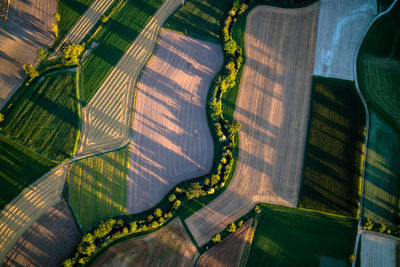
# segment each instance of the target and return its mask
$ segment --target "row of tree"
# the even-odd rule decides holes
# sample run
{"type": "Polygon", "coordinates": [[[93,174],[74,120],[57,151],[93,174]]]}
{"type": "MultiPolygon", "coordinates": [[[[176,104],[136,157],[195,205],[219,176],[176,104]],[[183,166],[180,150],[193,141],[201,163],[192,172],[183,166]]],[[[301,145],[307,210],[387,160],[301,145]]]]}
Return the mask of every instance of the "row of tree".
{"type": "Polygon", "coordinates": [[[370,218],[366,218],[361,225],[363,230],[372,231],[386,234],[394,236],[400,237],[400,227],[392,228],[389,227],[382,223],[373,222],[370,218]]]}

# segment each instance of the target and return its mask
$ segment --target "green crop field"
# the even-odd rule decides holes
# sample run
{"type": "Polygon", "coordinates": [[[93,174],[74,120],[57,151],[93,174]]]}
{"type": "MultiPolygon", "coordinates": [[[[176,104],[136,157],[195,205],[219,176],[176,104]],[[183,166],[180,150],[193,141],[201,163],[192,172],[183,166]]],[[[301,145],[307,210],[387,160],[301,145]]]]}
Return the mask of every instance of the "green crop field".
{"type": "Polygon", "coordinates": [[[104,27],[95,38],[94,40],[98,45],[82,64],[81,82],[82,94],[82,101],[86,104],[94,94],[106,77],[141,31],[156,11],[162,5],[163,0],[127,0],[112,16],[104,27]]]}
{"type": "Polygon", "coordinates": [[[295,266],[305,266],[309,267],[314,266],[347,266],[349,257],[353,252],[354,244],[357,231],[357,220],[345,219],[313,212],[297,209],[268,205],[261,205],[263,208],[262,217],[257,226],[253,241],[247,266],[295,266]]]}
{"type": "Polygon", "coordinates": [[[0,210],[20,193],[22,190],[30,185],[56,165],[55,163],[29,150],[17,143],[2,135],[0,135],[0,210]]]}
{"type": "Polygon", "coordinates": [[[7,109],[4,114],[5,120],[2,125],[5,134],[19,141],[25,146],[52,160],[61,161],[73,157],[76,147],[77,138],[79,134],[80,121],[79,114],[79,102],[77,98],[76,81],[76,73],[69,71],[63,71],[48,75],[38,81],[22,95],[7,104],[7,109]]]}
{"type": "Polygon", "coordinates": [[[355,90],[353,82],[320,77],[314,77],[313,83],[312,100],[303,172],[303,181],[301,193],[300,207],[354,218],[358,217],[363,150],[365,127],[365,114],[361,102],[355,90]]]}
{"type": "Polygon", "coordinates": [[[220,0],[216,1],[206,0],[186,0],[184,5],[172,16],[169,19],[166,24],[166,28],[183,33],[187,33],[187,35],[193,37],[214,42],[219,42],[220,23],[223,16],[227,9],[231,7],[233,0],[220,0]]]}
{"type": "Polygon", "coordinates": [[[129,149],[125,148],[117,151],[95,156],[73,163],[68,175],[68,196],[70,204],[79,223],[83,232],[87,232],[100,221],[117,215],[126,214],[127,203],[128,169],[129,149]]]}

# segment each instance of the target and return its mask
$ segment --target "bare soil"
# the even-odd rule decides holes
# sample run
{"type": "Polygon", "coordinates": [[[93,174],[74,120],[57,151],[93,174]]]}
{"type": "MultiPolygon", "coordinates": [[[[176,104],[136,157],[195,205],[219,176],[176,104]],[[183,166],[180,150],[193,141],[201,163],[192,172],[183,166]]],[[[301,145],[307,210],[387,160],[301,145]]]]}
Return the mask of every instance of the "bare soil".
{"type": "Polygon", "coordinates": [[[3,263],[6,266],[60,266],[62,262],[77,245],[81,238],[81,234],[78,227],[75,222],[72,214],[66,202],[63,200],[51,207],[25,232],[14,246],[8,253],[3,263]]]}
{"type": "Polygon", "coordinates": [[[117,267],[138,266],[178,266],[182,267],[187,266],[192,266],[198,257],[199,255],[196,248],[193,244],[178,217],[166,226],[156,232],[140,237],[131,239],[127,241],[118,244],[110,248],[99,257],[91,266],[117,267]]]}
{"type": "Polygon", "coordinates": [[[225,192],[207,206],[185,220],[198,245],[203,245],[215,234],[222,231],[228,224],[244,215],[258,202],[263,202],[295,207],[298,201],[301,179],[309,109],[316,37],[319,9],[319,2],[308,7],[299,9],[285,9],[273,7],[261,6],[251,11],[247,17],[245,39],[247,58],[239,91],[235,114],[235,118],[243,124],[239,133],[240,141],[239,157],[234,177],[225,192]]]}
{"type": "Polygon", "coordinates": [[[163,30],[157,51],[143,74],[138,85],[134,115],[133,132],[130,148],[128,206],[128,213],[137,213],[152,207],[156,204],[179,182],[208,173],[212,165],[213,155],[213,142],[206,118],[206,100],[209,87],[213,78],[222,65],[223,57],[220,46],[215,44],[194,39],[168,30],[163,30]]]}
{"type": "Polygon", "coordinates": [[[11,0],[10,3],[8,18],[6,22],[0,22],[0,108],[2,108],[24,79],[26,75],[23,69],[23,64],[34,64],[37,60],[37,50],[40,48],[46,48],[54,42],[55,37],[51,30],[51,25],[53,22],[53,15],[57,10],[57,0],[11,0]]]}
{"type": "Polygon", "coordinates": [[[360,267],[368,267],[379,266],[392,267],[399,266],[400,254],[400,239],[398,238],[382,234],[370,232],[364,232],[361,236],[361,248],[360,267]]]}

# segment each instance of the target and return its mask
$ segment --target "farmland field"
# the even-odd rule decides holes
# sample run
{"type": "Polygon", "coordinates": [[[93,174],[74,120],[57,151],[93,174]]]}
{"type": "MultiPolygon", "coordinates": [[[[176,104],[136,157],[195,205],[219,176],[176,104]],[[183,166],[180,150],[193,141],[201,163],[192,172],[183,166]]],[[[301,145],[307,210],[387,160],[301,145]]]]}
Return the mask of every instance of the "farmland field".
{"type": "Polygon", "coordinates": [[[211,81],[223,63],[222,52],[219,45],[194,39],[168,30],[163,30],[156,53],[142,75],[137,87],[135,112],[130,149],[129,198],[128,213],[137,213],[150,208],[158,203],[166,194],[170,190],[181,181],[207,174],[212,166],[214,149],[212,137],[207,123],[206,112],[206,98],[211,81]]]}
{"type": "Polygon", "coordinates": [[[192,266],[199,255],[196,248],[193,244],[185,230],[179,218],[176,219],[161,229],[153,233],[126,241],[113,246],[103,253],[91,266],[117,267],[122,266],[178,266],[187,267],[192,266]]]}
{"type": "Polygon", "coordinates": [[[216,1],[204,0],[186,0],[184,5],[172,16],[166,21],[166,28],[185,34],[192,37],[219,43],[220,22],[224,14],[231,5],[234,0],[220,0],[216,1]]]}
{"type": "Polygon", "coordinates": [[[74,156],[80,125],[79,110],[80,109],[77,97],[76,76],[75,72],[67,71],[62,71],[55,74],[50,74],[39,80],[19,99],[12,103],[12,106],[4,112],[5,119],[2,125],[4,133],[16,139],[25,146],[52,160],[61,161],[74,156]]]}
{"type": "Polygon", "coordinates": [[[2,266],[59,266],[64,259],[80,241],[81,235],[78,227],[75,222],[66,202],[63,200],[49,208],[21,237],[12,249],[8,253],[4,261],[2,266]]]}
{"type": "Polygon", "coordinates": [[[217,199],[185,220],[198,245],[203,245],[215,234],[220,232],[230,223],[247,213],[258,202],[265,202],[291,206],[297,205],[301,179],[301,168],[305,144],[314,57],[314,51],[319,4],[316,3],[308,7],[299,9],[285,9],[273,7],[260,6],[252,10],[247,17],[245,38],[246,50],[246,59],[235,112],[235,117],[242,125],[239,135],[240,141],[239,156],[235,174],[226,190],[217,199]]]}
{"type": "Polygon", "coordinates": [[[293,266],[293,262],[298,266],[345,266],[348,262],[349,257],[353,252],[354,244],[357,231],[357,220],[345,219],[326,215],[315,212],[311,212],[300,209],[295,209],[269,205],[262,205],[263,209],[262,218],[257,226],[247,266],[293,266]],[[328,261],[332,265],[327,265],[328,261]]]}
{"type": "Polygon", "coordinates": [[[393,267],[398,266],[399,254],[400,239],[386,235],[377,234],[372,232],[364,232],[361,236],[361,248],[360,267],[371,267],[378,266],[393,267]]]}
{"type": "Polygon", "coordinates": [[[354,218],[358,217],[360,192],[361,174],[365,125],[365,114],[360,100],[355,90],[354,83],[342,80],[338,80],[319,77],[315,77],[313,82],[312,103],[303,171],[303,182],[300,200],[300,207],[354,218]]]}
{"type": "Polygon", "coordinates": [[[69,202],[73,210],[75,216],[83,232],[87,232],[98,223],[102,220],[118,215],[126,214],[127,210],[128,161],[129,153],[129,149],[125,148],[114,152],[111,152],[97,156],[93,156],[73,163],[68,174],[68,190],[69,202]]]}

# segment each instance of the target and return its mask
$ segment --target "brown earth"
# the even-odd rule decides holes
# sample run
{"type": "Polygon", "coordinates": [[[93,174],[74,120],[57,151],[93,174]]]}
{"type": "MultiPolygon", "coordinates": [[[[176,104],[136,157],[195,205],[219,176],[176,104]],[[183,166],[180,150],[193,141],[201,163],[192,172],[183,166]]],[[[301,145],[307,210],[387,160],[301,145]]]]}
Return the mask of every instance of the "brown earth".
{"type": "Polygon", "coordinates": [[[66,202],[63,200],[51,207],[25,232],[14,246],[8,253],[3,263],[4,266],[60,266],[62,262],[77,245],[81,238],[81,234],[78,227],[75,222],[72,214],[66,202]]]}
{"type": "Polygon", "coordinates": [[[364,231],[361,235],[361,246],[360,267],[369,267],[380,266],[391,267],[400,266],[400,238],[394,237],[388,235],[377,233],[364,231]]]}
{"type": "Polygon", "coordinates": [[[240,266],[242,256],[245,246],[249,241],[251,234],[252,227],[251,227],[253,219],[250,219],[233,233],[227,237],[219,244],[218,244],[208,251],[202,254],[196,266],[203,267],[211,266],[216,267],[231,267],[240,266]]]}
{"type": "Polygon", "coordinates": [[[0,22],[0,108],[2,108],[21,83],[26,76],[23,66],[25,64],[34,64],[37,60],[37,50],[40,48],[46,48],[55,41],[55,37],[50,28],[53,21],[53,15],[57,10],[57,0],[11,0],[7,22],[0,22]]]}
{"type": "Polygon", "coordinates": [[[247,59],[244,70],[236,107],[235,118],[243,124],[239,133],[240,141],[239,157],[234,177],[226,190],[217,199],[185,220],[198,245],[203,245],[215,234],[222,231],[228,224],[244,215],[258,202],[264,202],[294,207],[297,206],[301,180],[310,98],[319,7],[318,2],[308,7],[299,9],[286,9],[264,6],[259,6],[249,13],[246,24],[245,42],[247,59]]]}
{"type": "Polygon", "coordinates": [[[144,266],[148,267],[153,266],[192,266],[199,255],[196,248],[193,244],[185,230],[180,219],[178,217],[160,230],[142,237],[134,238],[116,245],[110,248],[99,257],[91,266],[123,267],[128,266],[144,266]]]}
{"type": "Polygon", "coordinates": [[[133,132],[130,147],[131,151],[129,167],[128,213],[137,213],[150,208],[157,204],[173,186],[184,180],[203,175],[209,172],[213,159],[213,142],[206,118],[206,103],[208,90],[213,78],[222,65],[223,57],[220,46],[212,43],[197,40],[168,30],[163,30],[157,51],[143,74],[138,85],[134,115],[133,132]]]}

